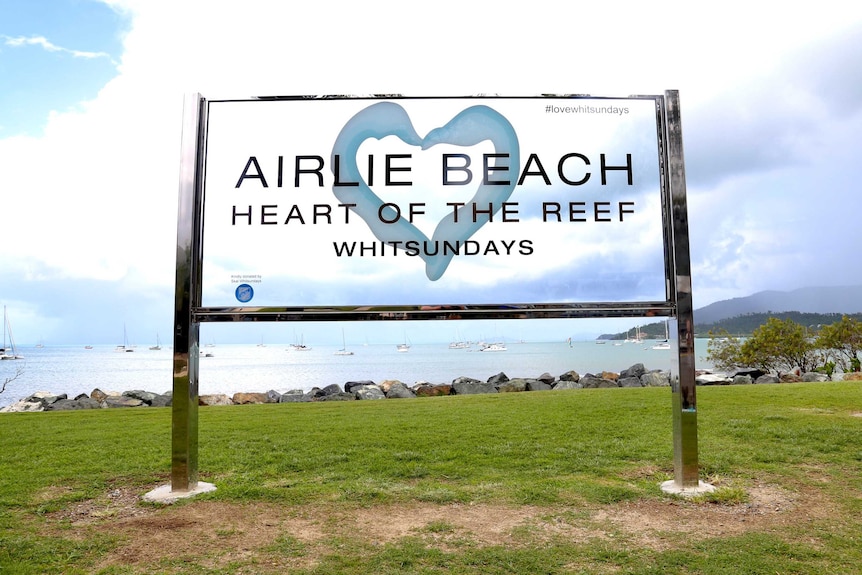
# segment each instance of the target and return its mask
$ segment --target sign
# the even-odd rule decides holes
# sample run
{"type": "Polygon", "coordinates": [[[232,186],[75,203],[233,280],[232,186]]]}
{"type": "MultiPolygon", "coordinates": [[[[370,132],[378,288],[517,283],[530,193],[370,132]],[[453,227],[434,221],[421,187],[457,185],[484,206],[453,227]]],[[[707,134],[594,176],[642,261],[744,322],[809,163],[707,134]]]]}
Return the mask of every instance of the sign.
{"type": "Polygon", "coordinates": [[[171,493],[197,494],[199,327],[202,321],[439,320],[457,317],[494,318],[666,316],[671,319],[674,478],[661,486],[666,492],[691,494],[714,489],[698,479],[696,386],[686,188],[678,91],[666,91],[664,96],[617,98],[558,96],[526,98],[280,98],[209,100],[193,94],[185,102],[178,211],[172,421],[171,493]]]}
{"type": "Polygon", "coordinates": [[[496,98],[290,99],[216,100],[206,101],[203,193],[202,302],[203,307],[262,306],[353,306],[664,301],[668,299],[658,102],[656,98],[496,98]]]}

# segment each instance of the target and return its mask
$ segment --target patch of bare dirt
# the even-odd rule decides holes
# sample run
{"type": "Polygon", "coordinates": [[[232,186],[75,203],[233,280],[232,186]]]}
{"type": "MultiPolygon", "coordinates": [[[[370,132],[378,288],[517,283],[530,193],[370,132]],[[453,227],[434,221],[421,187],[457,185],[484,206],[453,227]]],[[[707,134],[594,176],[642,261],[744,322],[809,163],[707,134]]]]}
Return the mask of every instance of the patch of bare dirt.
{"type": "Polygon", "coordinates": [[[829,511],[811,494],[805,496],[789,492],[776,486],[758,485],[747,490],[748,502],[735,504],[695,503],[681,499],[676,499],[627,503],[597,511],[593,517],[594,521],[615,526],[622,536],[631,537],[637,544],[657,549],[665,549],[673,546],[679,534],[685,534],[687,539],[737,535],[751,530],[767,530],[798,521],[828,516],[829,511]]]}
{"type": "Polygon", "coordinates": [[[81,538],[104,533],[121,537],[123,542],[103,560],[100,569],[113,565],[151,566],[190,557],[202,565],[220,566],[254,559],[257,572],[274,572],[296,566],[312,567],[323,555],[334,552],[337,539],[347,537],[374,545],[389,543],[408,536],[421,537],[426,543],[446,550],[459,543],[473,546],[528,545],[559,538],[580,543],[598,539],[623,539],[655,549],[673,548],[682,540],[739,534],[751,530],[766,530],[830,515],[829,506],[816,491],[793,493],[772,485],[757,485],[748,489],[748,502],[734,505],[696,502],[670,498],[607,505],[540,507],[475,504],[441,505],[417,503],[354,508],[329,504],[317,506],[287,506],[269,503],[240,504],[215,501],[193,501],[162,507],[140,503],[139,495],[117,488],[97,500],[79,503],[50,516],[58,522],[68,521],[81,538]]]}

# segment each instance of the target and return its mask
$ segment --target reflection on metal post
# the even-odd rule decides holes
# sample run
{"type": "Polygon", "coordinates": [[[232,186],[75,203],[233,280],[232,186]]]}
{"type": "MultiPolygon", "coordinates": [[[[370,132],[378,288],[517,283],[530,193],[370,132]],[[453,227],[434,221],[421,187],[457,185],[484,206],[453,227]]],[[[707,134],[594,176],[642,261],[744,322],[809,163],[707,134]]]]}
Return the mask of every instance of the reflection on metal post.
{"type": "Polygon", "coordinates": [[[177,492],[194,492],[198,486],[198,368],[199,360],[198,341],[199,325],[191,315],[195,296],[196,274],[200,264],[198,255],[200,246],[200,218],[197,207],[199,165],[198,150],[201,133],[201,97],[196,94],[186,97],[184,104],[179,192],[175,304],[174,355],[172,413],[172,445],[171,490],[177,492]]]}
{"type": "Polygon", "coordinates": [[[666,133],[665,137],[668,161],[667,170],[671,211],[670,216],[673,276],[673,294],[676,305],[676,324],[674,332],[677,352],[677,373],[672,375],[674,470],[674,480],[667,482],[661,486],[667,492],[686,494],[711,491],[713,487],[699,481],[698,456],[696,388],[695,379],[695,360],[690,252],[682,132],[678,90],[665,92],[666,133]]]}

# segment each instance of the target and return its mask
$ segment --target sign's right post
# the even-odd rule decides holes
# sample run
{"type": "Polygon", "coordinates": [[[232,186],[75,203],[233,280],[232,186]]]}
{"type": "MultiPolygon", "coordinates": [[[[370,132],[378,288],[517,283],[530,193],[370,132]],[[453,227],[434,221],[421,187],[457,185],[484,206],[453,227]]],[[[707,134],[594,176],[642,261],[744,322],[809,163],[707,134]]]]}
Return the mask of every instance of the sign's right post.
{"type": "Polygon", "coordinates": [[[661,484],[664,492],[687,495],[714,491],[714,486],[699,480],[694,332],[690,252],[681,119],[678,90],[665,91],[665,140],[668,158],[667,169],[671,213],[669,219],[671,238],[671,253],[673,272],[671,289],[676,308],[676,321],[672,339],[676,340],[678,366],[671,378],[673,420],[674,479],[661,484]]]}

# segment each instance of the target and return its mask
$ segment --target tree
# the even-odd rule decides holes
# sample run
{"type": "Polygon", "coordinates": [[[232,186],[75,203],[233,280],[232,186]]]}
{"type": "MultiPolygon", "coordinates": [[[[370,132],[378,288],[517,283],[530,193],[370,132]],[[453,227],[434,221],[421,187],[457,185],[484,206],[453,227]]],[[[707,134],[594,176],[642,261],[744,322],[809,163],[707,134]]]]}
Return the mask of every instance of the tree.
{"type": "Polygon", "coordinates": [[[13,376],[5,378],[0,387],[0,394],[5,392],[7,385],[19,377],[23,372],[19,367],[13,376]]]}
{"type": "Polygon", "coordinates": [[[789,319],[768,318],[767,322],[754,330],[752,336],[743,341],[733,337],[723,330],[719,334],[719,339],[712,338],[708,344],[707,358],[719,369],[727,369],[738,366],[754,367],[771,372],[791,369],[798,367],[803,371],[812,371],[822,360],[817,351],[817,346],[808,336],[805,327],[789,319]]]}
{"type": "Polygon", "coordinates": [[[823,326],[817,339],[816,345],[827,352],[844,372],[860,371],[859,353],[862,349],[862,322],[843,315],[841,320],[830,325],[823,326]]]}
{"type": "Polygon", "coordinates": [[[722,329],[718,333],[708,332],[710,338],[707,344],[707,359],[717,368],[723,370],[729,370],[735,367],[743,365],[741,349],[742,343],[739,339],[730,335],[726,330],[722,329]]]}
{"type": "Polygon", "coordinates": [[[740,359],[742,364],[763,369],[767,371],[776,371],[787,370],[799,367],[803,372],[815,369],[821,360],[814,342],[808,336],[805,327],[790,320],[781,320],[774,318],[769,318],[765,324],[754,330],[752,337],[743,342],[740,348],[740,359]]]}

